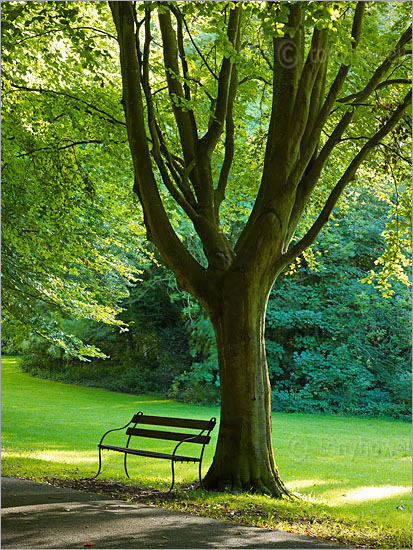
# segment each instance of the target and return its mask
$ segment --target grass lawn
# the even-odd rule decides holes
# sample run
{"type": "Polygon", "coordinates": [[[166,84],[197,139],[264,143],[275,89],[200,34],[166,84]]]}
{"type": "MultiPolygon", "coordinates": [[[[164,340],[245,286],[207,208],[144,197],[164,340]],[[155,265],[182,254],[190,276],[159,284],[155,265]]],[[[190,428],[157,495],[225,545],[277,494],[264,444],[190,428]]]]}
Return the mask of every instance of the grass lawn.
{"type": "MultiPolygon", "coordinates": [[[[153,503],[204,515],[319,536],[367,547],[390,548],[411,548],[411,424],[395,420],[321,415],[273,413],[273,434],[276,460],[282,477],[288,487],[302,496],[299,501],[287,502],[250,494],[234,495],[197,491],[178,491],[169,499],[152,498],[153,503]]],[[[105,430],[126,424],[134,412],[141,410],[146,414],[189,417],[207,419],[220,414],[217,407],[194,406],[146,396],[129,395],[32,378],[18,369],[18,358],[2,358],[2,474],[38,479],[49,475],[64,480],[90,477],[97,472],[97,443],[105,430]]],[[[152,487],[166,490],[170,483],[170,462],[130,456],[128,464],[131,481],[124,475],[122,454],[103,452],[103,466],[101,478],[144,487],[152,487]]],[[[197,465],[177,464],[177,482],[189,483],[197,479],[197,465]]],[[[213,440],[206,449],[204,473],[212,460],[218,428],[216,428],[213,440]]],[[[148,440],[149,447],[155,451],[156,440],[148,440]]],[[[166,442],[159,441],[158,448],[165,449],[166,442]]],[[[113,437],[112,442],[125,443],[113,437]]],[[[132,489],[127,498],[134,498],[132,489]]]]}

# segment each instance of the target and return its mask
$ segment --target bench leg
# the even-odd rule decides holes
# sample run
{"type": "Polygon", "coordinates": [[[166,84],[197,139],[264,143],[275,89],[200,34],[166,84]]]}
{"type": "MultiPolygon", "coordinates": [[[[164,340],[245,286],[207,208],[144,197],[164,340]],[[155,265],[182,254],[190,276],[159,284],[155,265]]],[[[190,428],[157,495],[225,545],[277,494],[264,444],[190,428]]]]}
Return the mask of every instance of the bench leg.
{"type": "Polygon", "coordinates": [[[127,464],[127,453],[125,453],[124,456],[124,466],[125,472],[128,478],[130,478],[129,473],[128,475],[127,464]]]}
{"type": "Polygon", "coordinates": [[[90,479],[94,479],[97,478],[101,470],[101,449],[99,446],[99,466],[97,474],[93,477],[90,479]]]}
{"type": "Polygon", "coordinates": [[[202,461],[200,461],[199,468],[199,475],[200,487],[203,489],[204,488],[202,480],[202,475],[201,471],[202,461]]]}
{"type": "Polygon", "coordinates": [[[174,464],[174,460],[171,461],[172,475],[172,482],[171,486],[166,494],[168,494],[172,491],[174,484],[175,479],[174,464]]]}
{"type": "Polygon", "coordinates": [[[202,448],[201,454],[199,460],[199,476],[200,486],[203,490],[204,488],[202,480],[202,474],[201,469],[202,465],[202,461],[205,448],[205,443],[202,448]]]}

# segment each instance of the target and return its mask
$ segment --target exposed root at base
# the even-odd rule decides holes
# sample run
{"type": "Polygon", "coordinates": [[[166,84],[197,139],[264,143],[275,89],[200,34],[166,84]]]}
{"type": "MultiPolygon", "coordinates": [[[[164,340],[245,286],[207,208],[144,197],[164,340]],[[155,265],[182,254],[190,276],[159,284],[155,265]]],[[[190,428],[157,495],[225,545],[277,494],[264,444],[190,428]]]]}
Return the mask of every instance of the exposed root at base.
{"type": "Polygon", "coordinates": [[[215,478],[207,475],[203,481],[203,485],[207,490],[225,492],[232,494],[251,493],[266,495],[272,498],[294,500],[299,500],[298,496],[290,492],[285,486],[281,480],[275,478],[266,480],[260,479],[243,483],[240,479],[236,479],[228,480],[215,478]]]}

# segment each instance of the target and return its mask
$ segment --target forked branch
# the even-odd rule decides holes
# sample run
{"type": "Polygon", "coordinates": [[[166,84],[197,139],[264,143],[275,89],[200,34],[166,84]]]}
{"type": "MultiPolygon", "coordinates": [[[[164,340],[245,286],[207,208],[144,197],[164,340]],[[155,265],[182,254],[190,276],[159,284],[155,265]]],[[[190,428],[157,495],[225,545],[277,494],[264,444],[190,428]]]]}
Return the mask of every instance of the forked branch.
{"type": "MultiPolygon", "coordinates": [[[[218,222],[219,219],[219,208],[225,197],[225,191],[228,183],[228,179],[234,156],[234,135],[235,129],[233,115],[233,108],[238,85],[238,72],[236,64],[233,65],[229,89],[227,111],[226,117],[225,140],[225,150],[223,164],[221,168],[217,187],[215,191],[215,211],[218,222]]],[[[239,53],[240,47],[240,41],[241,29],[238,25],[237,35],[235,41],[235,49],[237,53],[239,53]]]]}
{"type": "Polygon", "coordinates": [[[375,71],[364,88],[356,94],[352,103],[353,109],[345,113],[326,142],[315,160],[300,184],[301,189],[298,189],[298,194],[303,193],[308,197],[317,182],[325,163],[336,146],[340,142],[342,137],[352,120],[355,112],[361,106],[360,102],[364,102],[374,91],[380,84],[382,79],[387,73],[393,64],[403,53],[405,44],[411,39],[411,27],[403,33],[395,48],[384,60],[375,71]],[[356,100],[358,104],[354,104],[356,100]]]}
{"type": "MultiPolygon", "coordinates": [[[[225,121],[227,113],[230,90],[230,84],[234,63],[230,56],[223,59],[218,79],[218,87],[214,117],[207,132],[200,140],[200,148],[207,157],[211,155],[223,131],[225,121]]],[[[241,7],[237,5],[230,12],[227,33],[227,37],[235,52],[236,52],[236,41],[239,34],[241,19],[241,7]]]]}
{"type": "Polygon", "coordinates": [[[123,102],[125,111],[129,143],[134,166],[135,180],[134,189],[138,195],[142,206],[149,240],[153,241],[174,273],[181,287],[199,296],[203,296],[203,269],[183,245],[173,229],[167,215],[159,193],[155,176],[153,171],[145,125],[142,95],[141,69],[135,43],[135,28],[132,2],[109,2],[117,32],[120,50],[120,55],[123,91],[123,102]]]}
{"type": "Polygon", "coordinates": [[[171,99],[172,107],[182,146],[183,153],[187,166],[195,158],[198,138],[196,124],[192,109],[189,105],[183,89],[181,83],[182,78],[178,61],[178,47],[176,35],[172,25],[171,16],[171,12],[169,9],[158,13],[158,15],[162,37],[164,61],[169,93],[171,99]]]}
{"type": "Polygon", "coordinates": [[[314,242],[317,236],[323,227],[327,222],[332,211],[344,189],[355,177],[358,169],[369,153],[372,149],[380,144],[381,140],[391,132],[402,117],[412,100],[412,95],[411,91],[405,96],[404,100],[378,132],[367,141],[357,154],[331,192],[325,204],[318,217],[304,237],[297,242],[291,249],[286,252],[280,260],[277,269],[287,265],[297,257],[314,242]]]}

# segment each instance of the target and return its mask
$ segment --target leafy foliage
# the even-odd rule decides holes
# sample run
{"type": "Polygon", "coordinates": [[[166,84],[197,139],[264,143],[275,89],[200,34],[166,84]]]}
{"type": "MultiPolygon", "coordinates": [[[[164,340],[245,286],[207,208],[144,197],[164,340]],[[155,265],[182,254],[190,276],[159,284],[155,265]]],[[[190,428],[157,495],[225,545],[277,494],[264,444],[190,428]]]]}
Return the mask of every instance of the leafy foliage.
{"type": "Polygon", "coordinates": [[[103,5],[82,8],[76,3],[28,3],[4,2],[2,6],[3,115],[2,134],[3,151],[2,160],[2,241],[3,313],[10,338],[20,338],[30,330],[78,358],[104,356],[93,343],[84,345],[82,335],[73,335],[63,329],[60,318],[81,318],[126,327],[116,316],[120,312],[119,301],[128,295],[128,286],[137,280],[136,259],[140,252],[149,260],[149,254],[142,249],[142,228],[139,211],[133,202],[125,182],[134,180],[128,166],[126,145],[123,133],[124,126],[116,89],[113,85],[113,61],[108,51],[110,39],[105,30],[92,27],[103,5]],[[86,42],[89,48],[79,48],[76,44],[86,42]]]}
{"type": "Polygon", "coordinates": [[[65,321],[63,325],[66,331],[80,336],[87,342],[94,342],[109,359],[98,359],[86,364],[55,346],[51,346],[42,339],[30,337],[23,342],[22,349],[25,357],[21,365],[22,369],[36,376],[85,385],[109,388],[113,390],[131,393],[167,393],[176,377],[191,364],[188,346],[188,336],[181,315],[180,308],[170,300],[162,270],[158,269],[151,273],[145,272],[143,281],[131,289],[129,297],[121,303],[123,310],[119,319],[129,326],[129,331],[120,331],[111,326],[83,321],[65,321]]]}

